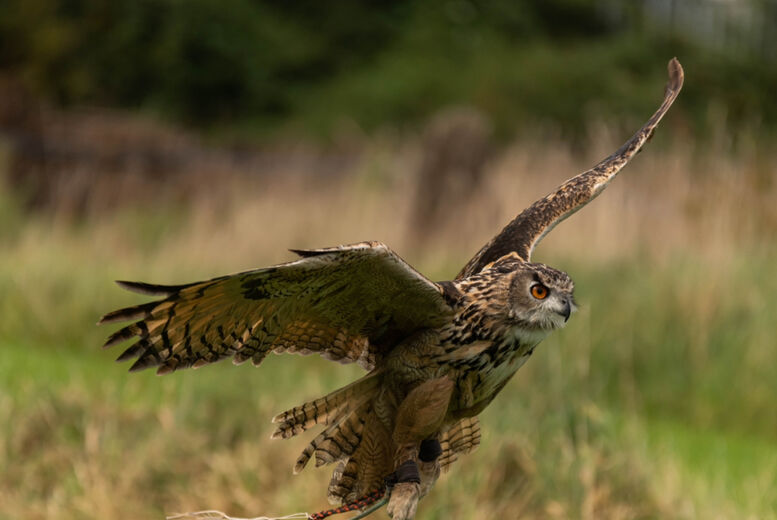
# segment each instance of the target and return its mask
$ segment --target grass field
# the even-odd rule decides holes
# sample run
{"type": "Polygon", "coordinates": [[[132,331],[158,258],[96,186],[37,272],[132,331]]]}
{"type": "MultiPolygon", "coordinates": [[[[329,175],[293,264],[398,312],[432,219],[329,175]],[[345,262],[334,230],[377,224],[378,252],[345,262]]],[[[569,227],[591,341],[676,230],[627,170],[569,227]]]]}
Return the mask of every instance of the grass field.
{"type": "MultiPolygon", "coordinates": [[[[110,329],[94,326],[101,313],[142,300],[113,286],[114,278],[167,283],[190,281],[290,259],[289,247],[323,246],[375,238],[387,243],[434,280],[450,278],[475,250],[520,208],[610,150],[606,135],[596,152],[581,158],[550,144],[515,146],[491,167],[484,190],[458,207],[436,236],[412,243],[408,238],[411,180],[404,172],[414,152],[377,141],[354,171],[326,186],[285,179],[237,184],[226,199],[203,198],[185,207],[131,209],[74,221],[50,215],[24,215],[6,189],[0,202],[0,519],[162,518],[163,514],[217,508],[235,516],[279,515],[324,508],[329,467],[291,476],[291,464],[310,437],[270,442],[271,415],[355,379],[360,371],[314,358],[272,357],[259,369],[227,363],[159,378],[150,373],[130,374],[113,360],[119,352],[98,349],[110,329]]],[[[459,460],[419,507],[421,519],[568,518],[777,519],[777,350],[774,319],[777,315],[777,160],[755,153],[705,155],[657,146],[641,155],[601,198],[559,227],[537,251],[536,259],[566,270],[575,280],[581,309],[564,330],[551,336],[484,414],[482,447],[459,460]]]]}

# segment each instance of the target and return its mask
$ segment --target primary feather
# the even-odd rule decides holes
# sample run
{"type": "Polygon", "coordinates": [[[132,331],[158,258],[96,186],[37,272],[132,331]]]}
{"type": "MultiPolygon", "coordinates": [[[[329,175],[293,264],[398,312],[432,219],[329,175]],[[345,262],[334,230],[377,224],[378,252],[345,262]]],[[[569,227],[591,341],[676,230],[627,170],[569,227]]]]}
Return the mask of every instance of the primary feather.
{"type": "Polygon", "coordinates": [[[118,359],[123,360],[137,358],[130,371],[156,367],[160,374],[192,366],[197,367],[232,356],[236,364],[251,359],[257,366],[269,352],[318,353],[328,359],[347,363],[357,362],[368,369],[374,366],[376,359],[392,347],[392,341],[420,329],[442,325],[451,312],[440,287],[418,273],[386,246],[375,241],[334,248],[299,252],[300,260],[272,267],[248,271],[207,281],[177,286],[164,286],[133,282],[118,282],[121,286],[135,291],[161,296],[165,299],[107,313],[99,323],[138,320],[113,334],[105,343],[106,347],[134,338],[138,339],[118,359]]]}
{"type": "Polygon", "coordinates": [[[670,79],[661,106],[642,128],[614,154],[524,210],[470,260],[453,281],[434,283],[416,271],[382,243],[370,242],[317,250],[292,250],[301,257],[293,262],[182,285],[158,285],[136,282],[117,282],[124,288],[161,299],[107,313],[99,323],[133,322],[110,335],[104,346],[134,341],[117,359],[134,361],[132,371],[156,366],[159,375],[188,367],[198,367],[231,357],[236,364],[250,359],[257,366],[269,352],[315,354],[343,363],[357,363],[370,372],[354,383],[275,416],[274,438],[289,438],[320,424],[323,428],[298,457],[293,470],[298,473],[314,458],[316,465],[336,464],[327,492],[335,503],[349,502],[383,484],[385,476],[411,462],[419,468],[419,481],[400,482],[392,489],[389,511],[399,520],[411,518],[420,493],[430,490],[440,471],[481,443],[477,415],[491,402],[549,332],[564,326],[574,308],[573,283],[567,274],[529,259],[535,245],[558,223],[595,198],[647,141],[681,89],[684,72],[675,58],[669,64],[670,79]],[[439,442],[439,458],[427,462],[419,452],[424,441],[439,442]]]}

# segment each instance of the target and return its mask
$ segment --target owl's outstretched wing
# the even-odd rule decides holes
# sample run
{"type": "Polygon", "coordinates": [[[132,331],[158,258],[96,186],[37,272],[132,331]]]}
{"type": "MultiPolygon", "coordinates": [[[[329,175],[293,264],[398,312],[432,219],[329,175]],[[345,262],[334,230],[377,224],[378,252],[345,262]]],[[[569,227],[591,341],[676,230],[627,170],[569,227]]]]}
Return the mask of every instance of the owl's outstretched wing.
{"type": "Polygon", "coordinates": [[[440,287],[417,272],[386,246],[376,241],[326,249],[293,251],[303,257],[297,261],[185,285],[163,286],[132,282],[118,282],[124,289],[159,296],[163,299],[111,312],[101,319],[100,323],[137,320],[112,335],[105,343],[106,347],[131,339],[137,339],[117,360],[137,359],[129,370],[138,370],[154,366],[160,374],[191,366],[198,367],[229,357],[237,364],[250,359],[257,366],[269,352],[318,353],[326,358],[344,363],[356,362],[368,369],[400,339],[420,329],[442,325],[452,312],[440,287]]]}
{"type": "Polygon", "coordinates": [[[683,70],[678,60],[674,57],[668,64],[669,81],[666,86],[664,100],[658,109],[646,123],[623,145],[614,153],[589,170],[568,180],[547,196],[537,201],[522,212],[472,258],[458,275],[457,279],[467,277],[480,271],[487,265],[507,254],[514,252],[525,261],[529,261],[534,248],[539,241],[559,223],[581,208],[602,192],[617,174],[651,137],[656,127],[676,98],[683,84],[683,70]]]}

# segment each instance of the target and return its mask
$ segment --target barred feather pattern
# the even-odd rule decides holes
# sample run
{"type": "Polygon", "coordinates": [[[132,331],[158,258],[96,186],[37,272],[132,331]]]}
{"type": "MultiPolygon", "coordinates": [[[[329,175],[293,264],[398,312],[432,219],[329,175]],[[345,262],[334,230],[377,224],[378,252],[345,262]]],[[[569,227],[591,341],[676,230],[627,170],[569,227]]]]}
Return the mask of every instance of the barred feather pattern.
{"type": "Polygon", "coordinates": [[[352,458],[338,462],[334,470],[328,487],[327,494],[328,499],[331,504],[338,505],[349,502],[352,497],[358,496],[354,490],[358,484],[359,467],[358,462],[352,458]]]}
{"type": "MultiPolygon", "coordinates": [[[[359,456],[360,452],[346,460],[339,460],[334,470],[328,489],[328,497],[330,502],[334,504],[342,504],[353,500],[370,489],[380,487],[382,483],[382,478],[386,475],[364,475],[368,472],[363,471],[364,463],[360,463],[359,456]]],[[[457,460],[460,455],[469,453],[479,446],[481,439],[481,432],[478,417],[460,419],[449,428],[440,433],[440,439],[442,453],[438,460],[441,469],[446,470],[457,460]]],[[[378,459],[388,456],[375,446],[368,447],[363,451],[371,451],[378,454],[378,459]]]]}
{"type": "Polygon", "coordinates": [[[442,453],[438,460],[442,469],[447,470],[451,464],[457,460],[459,455],[469,453],[479,446],[481,439],[481,433],[479,421],[477,417],[463,418],[457,422],[449,429],[441,433],[439,440],[442,448],[442,453]]]}
{"type": "Polygon", "coordinates": [[[135,282],[118,282],[125,289],[164,298],[108,313],[99,323],[137,320],[111,335],[103,346],[107,347],[135,338],[135,342],[118,357],[120,361],[136,358],[131,371],[154,367],[162,374],[189,367],[197,368],[229,357],[238,365],[250,359],[257,366],[269,352],[303,354],[318,353],[328,359],[346,363],[355,362],[369,370],[375,367],[377,360],[394,346],[396,337],[405,337],[420,329],[441,326],[453,314],[441,287],[418,273],[386,246],[378,242],[365,242],[348,246],[297,252],[302,258],[296,261],[186,285],[166,286],[135,282]]]}
{"type": "MultiPolygon", "coordinates": [[[[432,435],[439,440],[443,452],[426,476],[427,492],[442,468],[447,469],[460,455],[478,447],[482,436],[476,416],[489,404],[547,334],[565,324],[574,306],[574,285],[568,275],[544,265],[529,262],[534,247],[553,227],[598,196],[632,157],[643,147],[677,96],[683,83],[683,69],[675,58],[669,64],[669,81],[661,107],[620,149],[593,168],[573,178],[527,208],[477,253],[453,281],[435,283],[420,274],[381,242],[368,242],[318,250],[295,251],[301,258],[293,262],[184,285],[165,286],[136,282],[118,282],[124,289],[162,298],[105,314],[100,323],[132,321],[109,337],[105,347],[135,339],[118,360],[135,359],[130,371],[153,367],[161,374],[188,367],[199,367],[231,356],[236,364],[249,360],[258,365],[270,352],[313,353],[344,363],[356,362],[371,373],[351,385],[277,415],[274,420],[278,425],[272,437],[289,438],[320,424],[324,427],[298,457],[294,469],[300,471],[314,458],[317,466],[336,463],[327,493],[331,502],[344,504],[382,486],[384,477],[417,455],[417,446],[432,435]],[[548,298],[534,296],[530,289],[543,284],[548,298]]],[[[389,510],[412,510],[418,497],[394,492],[389,510]]]]}
{"type": "Polygon", "coordinates": [[[325,396],[306,403],[276,415],[271,421],[278,424],[271,438],[288,438],[297,435],[318,424],[336,424],[344,419],[346,414],[371,397],[377,389],[381,381],[379,374],[373,373],[325,396]]]}
{"type": "Polygon", "coordinates": [[[528,262],[536,245],[558,224],[586,205],[599,195],[624,167],[642,148],[651,138],[656,128],[679,94],[684,81],[684,72],[678,60],[674,57],[667,65],[669,78],[665,88],[663,101],[657,110],[639,130],[616,151],[592,168],[568,180],[547,196],[540,199],[524,210],[474,256],[457,275],[456,279],[462,279],[481,271],[490,263],[514,251],[521,259],[528,262]]]}
{"type": "Polygon", "coordinates": [[[328,489],[328,498],[331,504],[341,504],[349,502],[370,491],[383,486],[384,479],[393,469],[393,444],[390,432],[375,413],[368,413],[364,418],[363,432],[362,439],[356,451],[346,460],[340,460],[334,471],[328,489]]]}
{"type": "Polygon", "coordinates": [[[366,419],[371,411],[371,402],[365,402],[352,412],[345,415],[339,420],[325,429],[305,448],[295,463],[294,472],[299,473],[314,455],[317,467],[332,463],[354,454],[362,441],[366,419]]]}

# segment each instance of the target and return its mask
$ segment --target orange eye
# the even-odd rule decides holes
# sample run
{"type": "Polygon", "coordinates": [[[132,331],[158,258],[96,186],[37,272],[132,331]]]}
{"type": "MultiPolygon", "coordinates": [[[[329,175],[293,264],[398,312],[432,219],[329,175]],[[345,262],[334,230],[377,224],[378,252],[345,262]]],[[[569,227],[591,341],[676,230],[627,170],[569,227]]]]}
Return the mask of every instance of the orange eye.
{"type": "Polygon", "coordinates": [[[537,284],[532,286],[530,291],[533,297],[540,300],[544,299],[548,296],[549,292],[548,288],[541,284],[537,284]]]}

